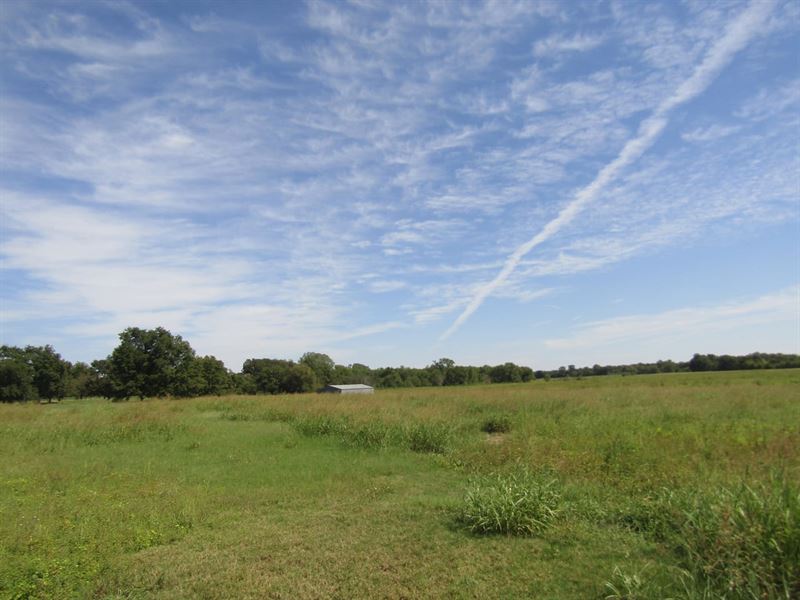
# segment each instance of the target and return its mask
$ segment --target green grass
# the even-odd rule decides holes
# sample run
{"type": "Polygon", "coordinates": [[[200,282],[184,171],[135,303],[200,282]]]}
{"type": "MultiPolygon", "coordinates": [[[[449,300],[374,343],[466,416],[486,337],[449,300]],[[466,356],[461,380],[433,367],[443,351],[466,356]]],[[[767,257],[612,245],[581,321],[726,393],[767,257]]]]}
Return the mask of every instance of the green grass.
{"type": "Polygon", "coordinates": [[[93,399],[0,407],[0,598],[352,598],[356,597],[553,598],[790,598],[800,596],[800,497],[800,371],[763,371],[603,378],[502,385],[381,391],[368,398],[324,395],[207,398],[116,403],[93,399]]]}
{"type": "Polygon", "coordinates": [[[467,527],[471,532],[483,534],[534,535],[543,533],[557,517],[561,508],[561,497],[556,480],[546,475],[534,475],[524,468],[515,472],[482,477],[472,481],[463,501],[456,514],[457,521],[467,527]]]}

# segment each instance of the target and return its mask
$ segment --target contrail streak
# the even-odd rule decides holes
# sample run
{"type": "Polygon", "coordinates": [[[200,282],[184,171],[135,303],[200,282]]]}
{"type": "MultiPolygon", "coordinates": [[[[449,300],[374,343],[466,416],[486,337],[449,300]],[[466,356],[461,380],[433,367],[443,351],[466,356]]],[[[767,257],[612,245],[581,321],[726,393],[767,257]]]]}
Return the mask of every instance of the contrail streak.
{"type": "Polygon", "coordinates": [[[570,222],[618,175],[621,170],[635,161],[650,148],[668,123],[668,114],[676,107],[687,102],[702,93],[729,63],[738,51],[743,49],[758,32],[772,11],[775,0],[755,0],[728,26],[726,32],[711,48],[693,74],[680,85],[671,96],[661,102],[652,115],[641,123],[636,137],[628,141],[615,159],[602,168],[594,180],[576,194],[575,198],[563,208],[555,218],[546,224],[542,230],[529,240],[515,249],[494,279],[479,288],[463,311],[439,339],[444,340],[456,332],[495,290],[505,282],[525,256],[537,246],[549,239],[570,222]]]}

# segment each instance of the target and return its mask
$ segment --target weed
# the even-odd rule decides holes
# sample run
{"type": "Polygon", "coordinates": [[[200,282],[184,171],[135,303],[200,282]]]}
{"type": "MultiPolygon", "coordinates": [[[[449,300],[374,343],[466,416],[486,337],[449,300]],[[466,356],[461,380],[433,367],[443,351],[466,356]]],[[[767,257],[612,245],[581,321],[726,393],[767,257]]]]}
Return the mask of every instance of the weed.
{"type": "Polygon", "coordinates": [[[341,435],[347,431],[348,423],[347,419],[334,417],[327,415],[311,415],[296,418],[293,423],[298,432],[306,436],[322,436],[341,435]]]}
{"type": "Polygon", "coordinates": [[[768,484],[755,486],[741,485],[734,488],[722,487],[709,491],[690,490],[680,492],[665,490],[658,496],[639,503],[636,511],[626,514],[623,522],[669,546],[679,555],[686,569],[684,585],[702,597],[708,594],[699,590],[710,590],[711,594],[736,598],[787,598],[800,596],[800,490],[786,478],[775,475],[768,484]]]}
{"type": "Polygon", "coordinates": [[[452,429],[449,425],[442,423],[427,423],[421,422],[410,426],[405,429],[404,436],[408,448],[414,452],[443,454],[447,451],[452,441],[453,433],[452,429]]]}
{"type": "Polygon", "coordinates": [[[342,440],[346,446],[354,448],[365,449],[378,449],[387,447],[391,445],[393,440],[393,431],[391,427],[384,423],[379,421],[372,421],[354,425],[343,430],[341,434],[342,440]]]}
{"type": "Polygon", "coordinates": [[[508,433],[511,429],[511,419],[506,415],[495,415],[488,418],[483,424],[481,430],[487,433],[508,433]]]}
{"type": "Polygon", "coordinates": [[[496,474],[473,480],[457,513],[456,520],[470,529],[474,533],[488,534],[497,533],[526,536],[540,534],[551,524],[560,512],[562,499],[556,480],[542,475],[536,476],[523,468],[514,473],[506,474],[496,474]]]}
{"type": "Polygon", "coordinates": [[[669,600],[661,587],[657,585],[646,575],[649,565],[636,572],[624,572],[618,565],[614,568],[611,580],[605,582],[604,586],[607,593],[603,596],[604,600],[669,600]]]}

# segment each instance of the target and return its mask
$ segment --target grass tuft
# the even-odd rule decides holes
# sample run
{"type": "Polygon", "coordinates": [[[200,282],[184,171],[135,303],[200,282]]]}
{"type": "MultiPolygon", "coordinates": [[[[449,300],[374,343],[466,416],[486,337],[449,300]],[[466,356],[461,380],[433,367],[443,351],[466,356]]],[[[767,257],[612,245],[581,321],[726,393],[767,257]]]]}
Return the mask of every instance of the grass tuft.
{"type": "Polygon", "coordinates": [[[473,533],[486,534],[502,534],[522,536],[530,536],[542,533],[557,517],[561,509],[562,497],[556,480],[542,475],[533,475],[526,469],[520,469],[516,473],[491,475],[473,480],[456,515],[456,520],[470,529],[473,533]]]}
{"type": "Polygon", "coordinates": [[[414,452],[425,453],[443,454],[448,450],[452,442],[453,435],[453,431],[451,427],[444,423],[431,423],[419,422],[406,428],[404,432],[404,437],[408,448],[414,452]]]}
{"type": "Polygon", "coordinates": [[[492,434],[497,433],[508,433],[511,429],[511,419],[506,415],[495,415],[488,418],[483,424],[481,430],[484,432],[492,434]]]}
{"type": "Polygon", "coordinates": [[[606,594],[603,596],[604,600],[654,600],[657,598],[664,598],[660,591],[656,592],[652,589],[649,580],[645,577],[644,570],[637,572],[630,572],[624,571],[617,565],[613,571],[611,580],[605,582],[606,594]]]}

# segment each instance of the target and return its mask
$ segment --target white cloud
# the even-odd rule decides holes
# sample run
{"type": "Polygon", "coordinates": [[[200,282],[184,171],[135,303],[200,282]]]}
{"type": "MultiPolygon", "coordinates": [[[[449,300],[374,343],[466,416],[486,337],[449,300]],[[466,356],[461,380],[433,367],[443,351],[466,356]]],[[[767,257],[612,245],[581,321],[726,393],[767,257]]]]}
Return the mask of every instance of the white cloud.
{"type": "Polygon", "coordinates": [[[736,111],[735,115],[743,120],[760,121],[773,117],[792,108],[797,108],[800,103],[800,77],[775,88],[760,90],[756,95],[744,102],[742,106],[736,111]]]}
{"type": "MultiPolygon", "coordinates": [[[[11,85],[0,101],[3,170],[10,188],[3,196],[5,265],[20,284],[10,287],[2,319],[17,331],[34,329],[36,314],[71,320],[69,335],[82,331],[109,338],[130,324],[168,324],[185,334],[196,331],[204,350],[240,358],[236,337],[248,353],[287,352],[373,327],[364,315],[378,315],[379,326],[407,321],[420,326],[460,310],[524,242],[558,218],[535,257],[524,256],[492,292],[510,306],[570,287],[536,278],[569,277],[662,249],[796,218],[796,149],[790,132],[797,127],[796,82],[769,76],[742,102],[743,92],[717,108],[734,118],[714,126],[700,113],[679,121],[688,146],[666,136],[634,174],[612,156],[636,158],[658,134],[668,97],[687,103],[720,65],[712,47],[741,5],[686,6],[687,19],[662,5],[615,4],[588,9],[564,4],[517,2],[440,3],[417,6],[364,2],[348,4],[320,2],[293,6],[275,27],[236,18],[236,10],[186,11],[178,18],[154,5],[16,5],[0,37],[11,85]],[[590,197],[582,220],[570,202],[582,188],[590,197]],[[650,113],[638,135],[630,129],[650,113]],[[589,185],[605,162],[604,177],[589,185]]],[[[776,46],[767,38],[745,55],[757,67],[776,46]]]]}
{"type": "Polygon", "coordinates": [[[730,23],[724,35],[713,46],[689,78],[683,81],[673,93],[659,104],[654,113],[640,124],[637,137],[629,140],[615,159],[603,167],[593,181],[577,193],[574,199],[561,209],[557,217],[546,224],[543,229],[529,240],[515,249],[494,279],[479,288],[469,301],[466,308],[443,334],[442,339],[449,337],[479,308],[483,301],[508,279],[523,258],[533,249],[549,239],[570,222],[609,184],[618,176],[619,172],[639,158],[654,142],[667,125],[667,115],[676,107],[690,100],[704,91],[718,74],[730,61],[759,31],[772,9],[772,2],[754,2],[734,21],[730,23]]]}
{"type": "Polygon", "coordinates": [[[534,44],[533,51],[534,55],[540,57],[555,55],[559,55],[567,52],[585,52],[596,48],[602,44],[606,39],[600,35],[592,35],[578,34],[568,37],[557,34],[538,41],[534,44]]]}
{"type": "Polygon", "coordinates": [[[406,282],[398,280],[380,280],[369,283],[369,290],[375,293],[384,293],[396,291],[404,288],[407,286],[406,282]]]}
{"type": "Polygon", "coordinates": [[[714,141],[731,135],[739,130],[739,127],[733,126],[726,126],[716,124],[703,128],[698,128],[680,135],[684,141],[701,143],[705,142],[714,141]]]}
{"type": "MultiPolygon", "coordinates": [[[[740,329],[748,325],[781,322],[796,327],[800,326],[800,286],[783,290],[751,300],[740,300],[714,306],[675,309],[656,314],[644,314],[612,318],[579,325],[571,336],[546,340],[545,345],[553,349],[595,348],[647,341],[651,343],[675,338],[688,337],[696,340],[713,331],[740,329]]],[[[796,339],[797,345],[800,350],[800,339],[796,339]]]]}

